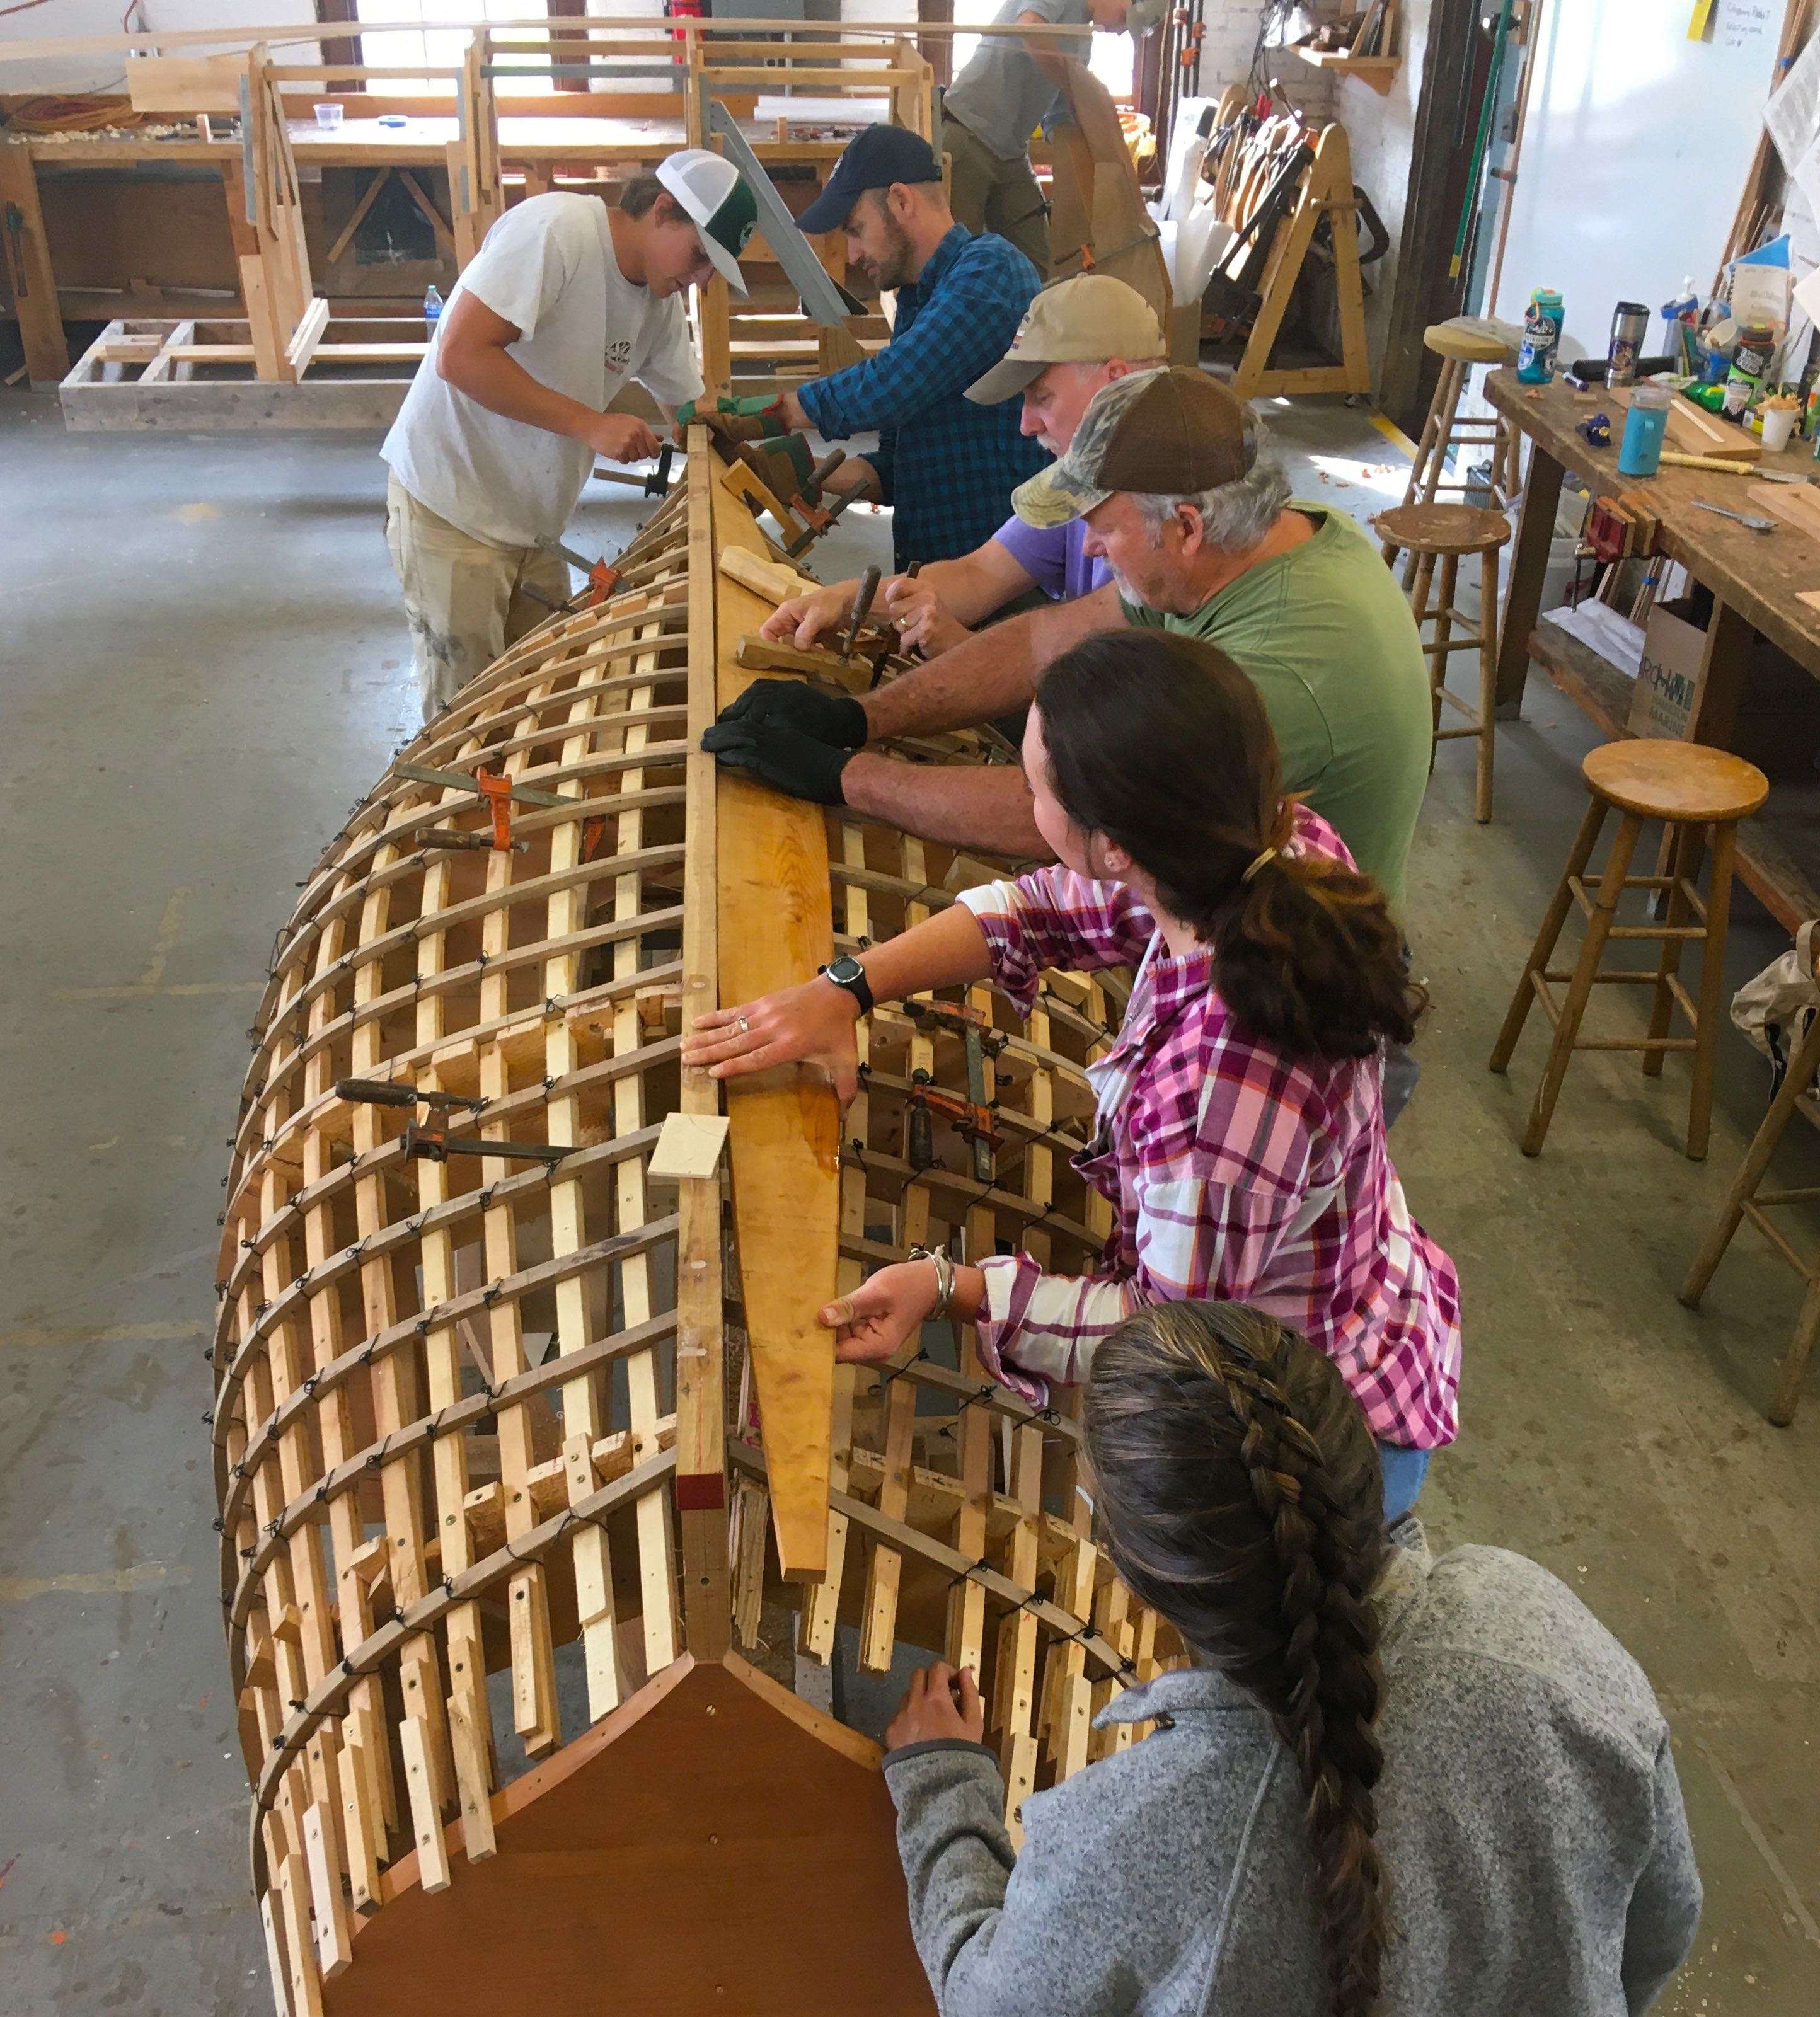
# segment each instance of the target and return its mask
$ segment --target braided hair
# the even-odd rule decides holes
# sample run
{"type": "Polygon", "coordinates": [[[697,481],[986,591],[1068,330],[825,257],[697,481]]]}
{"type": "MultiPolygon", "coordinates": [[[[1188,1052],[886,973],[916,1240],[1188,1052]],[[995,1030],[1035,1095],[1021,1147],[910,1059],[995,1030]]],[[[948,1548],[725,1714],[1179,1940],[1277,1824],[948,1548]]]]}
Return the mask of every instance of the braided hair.
{"type": "Polygon", "coordinates": [[[1110,1556],[1129,1589],[1175,1626],[1199,1662],[1244,1687],[1262,1705],[1298,1770],[1313,1869],[1313,1896],[1334,2017],[1366,2017],[1379,1995],[1386,1933],[1385,1880],[1374,1840],[1382,1752],[1374,1726],[1381,1696],[1378,1618],[1367,1596],[1383,1564],[1382,1487],[1376,1452],[1363,1415],[1334,1365],[1297,1333],[1257,1308],[1231,1302],[1185,1302],[1147,1307],[1117,1326],[1096,1353],[1085,1406],[1087,1441],[1110,1556]]]}
{"type": "Polygon", "coordinates": [[[1091,635],[1053,662],[1035,692],[1055,796],[1073,825],[1117,843],[1155,883],[1158,900],[1213,950],[1215,986],[1242,1023],[1291,1058],[1367,1058],[1384,1039],[1408,1043],[1426,997],[1410,980],[1402,935],[1374,880],[1321,854],[1292,850],[1295,801],[1283,794],[1277,739],[1255,683],[1221,650],[1207,641],[1153,630],[1128,628],[1091,635]]]}

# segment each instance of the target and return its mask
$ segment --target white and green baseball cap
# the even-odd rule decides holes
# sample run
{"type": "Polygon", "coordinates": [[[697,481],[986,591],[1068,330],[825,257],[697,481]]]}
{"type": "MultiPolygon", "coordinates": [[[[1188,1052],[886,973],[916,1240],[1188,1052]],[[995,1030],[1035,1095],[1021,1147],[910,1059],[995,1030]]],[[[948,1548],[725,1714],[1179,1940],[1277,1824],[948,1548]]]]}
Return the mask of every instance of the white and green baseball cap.
{"type": "Polygon", "coordinates": [[[657,164],[656,179],[696,224],[704,251],[719,273],[742,295],[749,291],[738,260],[757,226],[757,205],[751,191],[731,163],[718,154],[701,149],[684,149],[672,153],[657,164]]]}

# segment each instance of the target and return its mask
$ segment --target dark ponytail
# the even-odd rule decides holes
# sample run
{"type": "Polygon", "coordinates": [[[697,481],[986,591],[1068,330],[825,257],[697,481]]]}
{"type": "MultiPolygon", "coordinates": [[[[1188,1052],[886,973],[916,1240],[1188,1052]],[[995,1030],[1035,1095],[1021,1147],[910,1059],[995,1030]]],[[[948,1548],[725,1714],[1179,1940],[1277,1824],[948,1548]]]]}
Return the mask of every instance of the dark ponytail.
{"type": "Polygon", "coordinates": [[[1159,900],[1214,950],[1216,987],[1237,1017],[1254,1033],[1291,1057],[1367,1057],[1383,1038],[1407,1044],[1426,998],[1410,980],[1402,938],[1376,883],[1323,857],[1287,852],[1294,828],[1293,803],[1283,798],[1276,741],[1256,686],[1223,652],[1208,643],[1156,630],[1125,629],[1089,636],[1050,666],[1035,691],[1056,797],[1073,824],[1118,843],[1156,882],[1159,900]]]}
{"type": "Polygon", "coordinates": [[[1387,1920],[1374,1794],[1383,1761],[1374,1723],[1381,1695],[1378,1620],[1368,1596],[1383,1563],[1381,1485],[1378,1458],[1364,1417],[1334,1364],[1293,1330],[1244,1304],[1193,1302],[1149,1306],[1117,1326],[1094,1355],[1084,1416],[1100,1519],[1115,1567],[1135,1596],[1172,1622],[1199,1661],[1246,1688],[1263,1706],[1299,1772],[1313,1871],[1313,1898],[1334,2017],[1367,2017],[1380,1994],[1387,1920]]]}

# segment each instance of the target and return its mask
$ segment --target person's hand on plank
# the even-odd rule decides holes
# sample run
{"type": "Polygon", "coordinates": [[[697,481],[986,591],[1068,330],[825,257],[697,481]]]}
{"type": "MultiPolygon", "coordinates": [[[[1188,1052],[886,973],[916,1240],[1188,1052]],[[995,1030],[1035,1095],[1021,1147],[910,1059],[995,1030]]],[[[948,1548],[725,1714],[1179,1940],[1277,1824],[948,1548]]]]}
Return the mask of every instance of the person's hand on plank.
{"type": "Polygon", "coordinates": [[[701,1015],[683,1040],[683,1063],[702,1067],[715,1079],[728,1079],[798,1062],[815,1064],[826,1073],[843,1108],[858,1089],[855,1032],[859,1004],[847,990],[819,977],[747,1003],[701,1015]]]}
{"type": "Polygon", "coordinates": [[[800,649],[811,649],[831,630],[838,635],[850,612],[858,583],[850,581],[818,588],[791,597],[779,604],[760,627],[760,637],[771,641],[791,644],[800,649]]]}

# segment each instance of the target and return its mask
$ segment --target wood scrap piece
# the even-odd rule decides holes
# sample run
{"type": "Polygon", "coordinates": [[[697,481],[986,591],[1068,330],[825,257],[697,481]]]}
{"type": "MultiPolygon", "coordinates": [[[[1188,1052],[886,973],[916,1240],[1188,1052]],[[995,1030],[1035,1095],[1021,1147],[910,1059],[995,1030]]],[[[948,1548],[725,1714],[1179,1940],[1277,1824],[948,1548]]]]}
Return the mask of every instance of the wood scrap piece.
{"type": "MultiPolygon", "coordinates": [[[[720,574],[757,595],[772,606],[818,586],[813,577],[763,557],[762,543],[753,528],[751,546],[735,544],[731,536],[719,552],[718,565],[720,574]]],[[[757,622],[739,623],[738,630],[756,629],[757,622]]],[[[736,527],[743,534],[745,527],[736,527]]]]}
{"type": "Polygon", "coordinates": [[[1820,590],[1799,591],[1797,599],[1808,608],[1820,612],[1820,590]]]}
{"type": "Polygon", "coordinates": [[[1752,503],[1815,541],[1820,542],[1820,495],[1806,489],[1760,482],[1749,485],[1747,494],[1752,503]]]}
{"type": "Polygon", "coordinates": [[[710,1178],[717,1170],[726,1143],[731,1123],[724,1115],[691,1113],[676,1110],[666,1117],[648,1165],[647,1175],[649,1180],[679,1182],[685,1179],[710,1178]]]}
{"type": "Polygon", "coordinates": [[[1667,430],[1677,451],[1699,457],[1755,461],[1764,453],[1760,441],[1742,428],[1723,422],[1683,397],[1673,398],[1668,409],[1667,430]]]}

